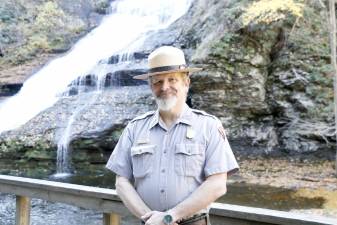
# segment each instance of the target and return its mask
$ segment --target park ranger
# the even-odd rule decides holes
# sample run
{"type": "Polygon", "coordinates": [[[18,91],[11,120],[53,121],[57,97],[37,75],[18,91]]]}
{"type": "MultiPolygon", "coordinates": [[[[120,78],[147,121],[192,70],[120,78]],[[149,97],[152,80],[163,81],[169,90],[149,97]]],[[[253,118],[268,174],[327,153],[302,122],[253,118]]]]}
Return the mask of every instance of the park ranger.
{"type": "Polygon", "coordinates": [[[237,170],[238,166],[227,139],[221,123],[216,117],[199,110],[192,109],[185,103],[190,83],[190,73],[202,70],[186,66],[184,54],[180,49],[169,46],[163,46],[153,51],[148,57],[149,73],[136,76],[134,78],[148,81],[158,107],[156,111],[149,112],[134,119],[129,123],[123,132],[107,164],[107,168],[116,174],[116,189],[118,194],[127,208],[146,225],[172,225],[176,224],[195,225],[203,225],[210,224],[208,217],[209,204],[226,193],[226,185],[227,175],[237,170]]]}

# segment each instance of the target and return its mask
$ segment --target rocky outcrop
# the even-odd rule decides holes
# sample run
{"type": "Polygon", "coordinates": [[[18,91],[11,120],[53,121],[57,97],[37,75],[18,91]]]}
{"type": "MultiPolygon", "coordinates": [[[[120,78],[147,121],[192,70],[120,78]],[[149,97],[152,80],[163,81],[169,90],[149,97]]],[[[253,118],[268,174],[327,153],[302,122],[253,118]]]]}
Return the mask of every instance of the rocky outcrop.
{"type": "Polygon", "coordinates": [[[329,44],[325,10],[322,5],[314,1],[308,1],[303,12],[303,18],[297,18],[289,14],[283,19],[270,24],[255,24],[251,26],[243,26],[241,18],[246,5],[239,1],[204,1],[200,0],[185,18],[185,22],[181,21],[183,29],[177,44],[183,47],[187,47],[187,52],[191,52],[191,61],[206,69],[192,77],[191,98],[194,107],[203,109],[218,116],[226,127],[235,149],[240,150],[243,154],[258,153],[277,154],[281,153],[294,154],[320,151],[325,152],[333,158],[333,151],[328,151],[335,139],[332,116],[333,112],[333,99],[332,76],[329,64],[329,44]]]}
{"type": "Polygon", "coordinates": [[[19,129],[2,133],[0,139],[0,158],[4,159],[8,158],[12,158],[24,160],[55,160],[57,146],[60,140],[66,135],[69,140],[69,148],[75,152],[72,154],[74,162],[84,161],[94,163],[106,161],[118,139],[126,123],[138,115],[142,114],[155,108],[153,99],[149,89],[145,86],[140,86],[136,87],[120,87],[111,89],[96,93],[91,92],[62,98],[52,107],[41,113],[19,129]]]}

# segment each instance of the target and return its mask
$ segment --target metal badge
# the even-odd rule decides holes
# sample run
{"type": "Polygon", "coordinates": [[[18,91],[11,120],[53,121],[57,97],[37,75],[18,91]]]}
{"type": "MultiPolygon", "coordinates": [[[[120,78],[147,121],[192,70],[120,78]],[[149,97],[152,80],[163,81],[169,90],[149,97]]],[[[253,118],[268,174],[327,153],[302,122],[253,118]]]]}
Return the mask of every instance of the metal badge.
{"type": "Polygon", "coordinates": [[[193,130],[193,128],[189,126],[190,127],[187,127],[186,137],[189,139],[190,139],[194,138],[195,134],[195,130],[193,130]]]}

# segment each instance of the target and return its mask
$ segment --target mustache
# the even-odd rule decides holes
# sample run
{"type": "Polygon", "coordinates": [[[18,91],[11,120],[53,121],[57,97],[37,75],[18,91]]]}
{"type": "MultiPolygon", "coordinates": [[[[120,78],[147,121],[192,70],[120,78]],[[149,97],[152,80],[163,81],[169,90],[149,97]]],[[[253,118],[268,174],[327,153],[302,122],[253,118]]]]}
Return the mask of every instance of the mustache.
{"type": "Polygon", "coordinates": [[[157,96],[159,98],[166,96],[170,94],[176,95],[177,93],[177,91],[175,90],[171,90],[167,91],[160,91],[157,96]]]}

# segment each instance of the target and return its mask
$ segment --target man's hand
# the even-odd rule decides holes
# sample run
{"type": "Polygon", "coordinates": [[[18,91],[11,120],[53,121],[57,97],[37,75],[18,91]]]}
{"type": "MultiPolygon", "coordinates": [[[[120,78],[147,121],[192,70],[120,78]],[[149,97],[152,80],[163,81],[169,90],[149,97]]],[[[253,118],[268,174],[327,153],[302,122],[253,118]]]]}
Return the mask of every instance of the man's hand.
{"type": "Polygon", "coordinates": [[[179,219],[188,217],[205,208],[211,203],[221,196],[226,193],[226,187],[227,173],[219,173],[210,176],[206,178],[206,179],[190,196],[168,211],[168,213],[173,217],[175,221],[179,220],[179,219]]]}
{"type": "Polygon", "coordinates": [[[145,221],[145,225],[164,225],[163,220],[165,213],[157,211],[150,211],[141,217],[142,220],[145,221]]]}
{"type": "MultiPolygon", "coordinates": [[[[166,225],[163,223],[163,219],[166,214],[165,212],[153,211],[151,211],[145,214],[140,218],[144,221],[145,221],[145,225],[166,225]]],[[[178,225],[178,224],[174,222],[173,225],[178,225]]]]}
{"type": "Polygon", "coordinates": [[[152,211],[150,209],[144,202],[136,191],[133,186],[128,179],[117,175],[116,180],[116,190],[119,196],[122,200],[125,205],[130,211],[132,214],[139,218],[147,212],[148,212],[152,211]]]}

